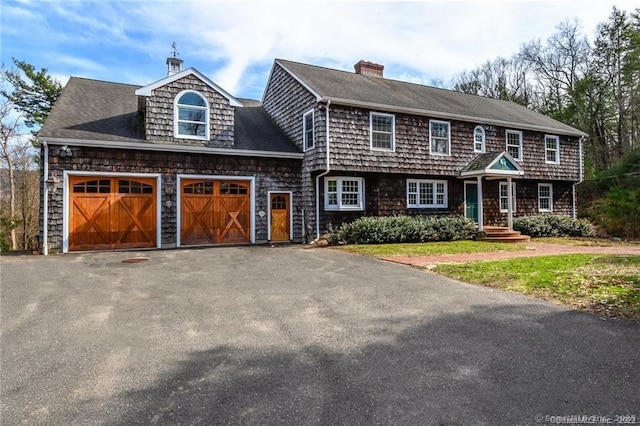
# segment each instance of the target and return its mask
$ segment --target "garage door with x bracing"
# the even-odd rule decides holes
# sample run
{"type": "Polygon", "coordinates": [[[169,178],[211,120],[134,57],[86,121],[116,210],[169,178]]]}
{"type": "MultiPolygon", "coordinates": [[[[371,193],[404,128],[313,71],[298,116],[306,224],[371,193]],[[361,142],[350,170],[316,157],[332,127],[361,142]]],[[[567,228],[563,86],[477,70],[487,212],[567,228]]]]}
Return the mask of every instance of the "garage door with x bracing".
{"type": "Polygon", "coordinates": [[[70,185],[69,251],[156,247],[156,178],[136,178],[120,177],[70,176],[70,185]]]}
{"type": "Polygon", "coordinates": [[[250,234],[251,226],[250,209],[251,205],[250,182],[246,181],[218,180],[205,180],[183,179],[181,183],[181,245],[208,244],[239,243],[250,242],[250,234]]]}

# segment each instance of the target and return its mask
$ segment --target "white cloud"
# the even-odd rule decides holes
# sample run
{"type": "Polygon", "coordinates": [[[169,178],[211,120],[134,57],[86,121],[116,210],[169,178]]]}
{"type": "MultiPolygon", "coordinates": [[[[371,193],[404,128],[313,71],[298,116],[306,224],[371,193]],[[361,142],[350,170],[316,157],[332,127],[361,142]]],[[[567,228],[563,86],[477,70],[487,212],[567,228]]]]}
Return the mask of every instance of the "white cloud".
{"type": "Polygon", "coordinates": [[[499,56],[508,57],[517,52],[522,43],[538,38],[545,40],[562,20],[577,18],[582,22],[585,33],[592,38],[596,24],[607,19],[613,4],[630,11],[636,6],[630,1],[554,1],[397,2],[283,1],[257,2],[152,1],[102,2],[93,1],[32,3],[25,1],[3,5],[2,32],[18,42],[29,41],[39,49],[27,48],[32,63],[47,66],[52,73],[78,75],[141,84],[146,84],[164,76],[164,60],[170,52],[171,41],[176,41],[185,66],[194,66],[234,95],[259,97],[259,92],[273,60],[278,57],[352,71],[354,62],[363,59],[384,64],[386,76],[427,84],[438,79],[448,82],[454,74],[499,56]]]}

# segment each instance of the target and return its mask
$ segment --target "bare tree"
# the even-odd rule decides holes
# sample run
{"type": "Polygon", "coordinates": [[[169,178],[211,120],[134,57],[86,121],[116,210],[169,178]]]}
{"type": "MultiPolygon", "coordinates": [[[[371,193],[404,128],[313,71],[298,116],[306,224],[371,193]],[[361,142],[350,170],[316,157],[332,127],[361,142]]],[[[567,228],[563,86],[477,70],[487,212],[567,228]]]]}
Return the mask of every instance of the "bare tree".
{"type": "Polygon", "coordinates": [[[17,247],[16,232],[17,221],[16,214],[16,192],[15,169],[13,145],[19,137],[19,124],[17,119],[12,117],[13,104],[8,101],[4,101],[0,106],[0,161],[6,165],[8,176],[10,190],[9,199],[9,216],[4,218],[7,222],[11,237],[11,246],[14,251],[17,247]]]}

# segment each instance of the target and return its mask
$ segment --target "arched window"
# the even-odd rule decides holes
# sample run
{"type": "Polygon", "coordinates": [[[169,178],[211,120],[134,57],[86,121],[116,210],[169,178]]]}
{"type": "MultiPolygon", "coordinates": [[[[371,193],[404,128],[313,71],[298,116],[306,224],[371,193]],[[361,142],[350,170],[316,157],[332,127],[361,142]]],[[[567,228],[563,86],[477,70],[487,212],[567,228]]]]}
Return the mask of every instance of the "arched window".
{"type": "Polygon", "coordinates": [[[485,152],[485,131],[483,127],[481,126],[476,126],[474,130],[474,152],[478,152],[481,153],[485,152]]]}
{"type": "Polygon", "coordinates": [[[184,91],[176,96],[175,103],[174,136],[178,138],[209,140],[209,105],[205,98],[197,92],[191,91],[184,91]]]}

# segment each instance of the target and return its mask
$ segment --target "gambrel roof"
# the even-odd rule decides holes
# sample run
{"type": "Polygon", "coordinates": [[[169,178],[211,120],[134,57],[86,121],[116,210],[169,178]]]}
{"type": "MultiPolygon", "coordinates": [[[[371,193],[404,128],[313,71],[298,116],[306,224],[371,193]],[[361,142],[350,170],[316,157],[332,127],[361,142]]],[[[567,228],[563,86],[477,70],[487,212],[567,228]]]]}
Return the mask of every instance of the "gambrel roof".
{"type": "MultiPolygon", "coordinates": [[[[139,109],[137,91],[149,88],[126,84],[71,77],[45,123],[38,134],[38,138],[42,140],[70,143],[74,141],[87,146],[94,145],[98,146],[107,145],[123,148],[130,146],[137,149],[156,149],[180,151],[183,146],[177,143],[149,140],[144,138],[144,127],[139,109]]],[[[200,143],[203,152],[210,150],[228,154],[275,153],[301,155],[300,151],[273,122],[257,101],[233,99],[233,105],[241,105],[234,110],[234,147],[225,149],[208,148],[205,141],[199,142],[189,141],[188,147],[192,149],[200,143]]]]}
{"type": "Polygon", "coordinates": [[[420,115],[508,127],[573,136],[587,136],[584,132],[515,103],[433,87],[379,77],[359,74],[316,66],[280,59],[276,59],[275,64],[279,65],[310,91],[320,102],[329,100],[333,103],[376,110],[420,115]]]}

